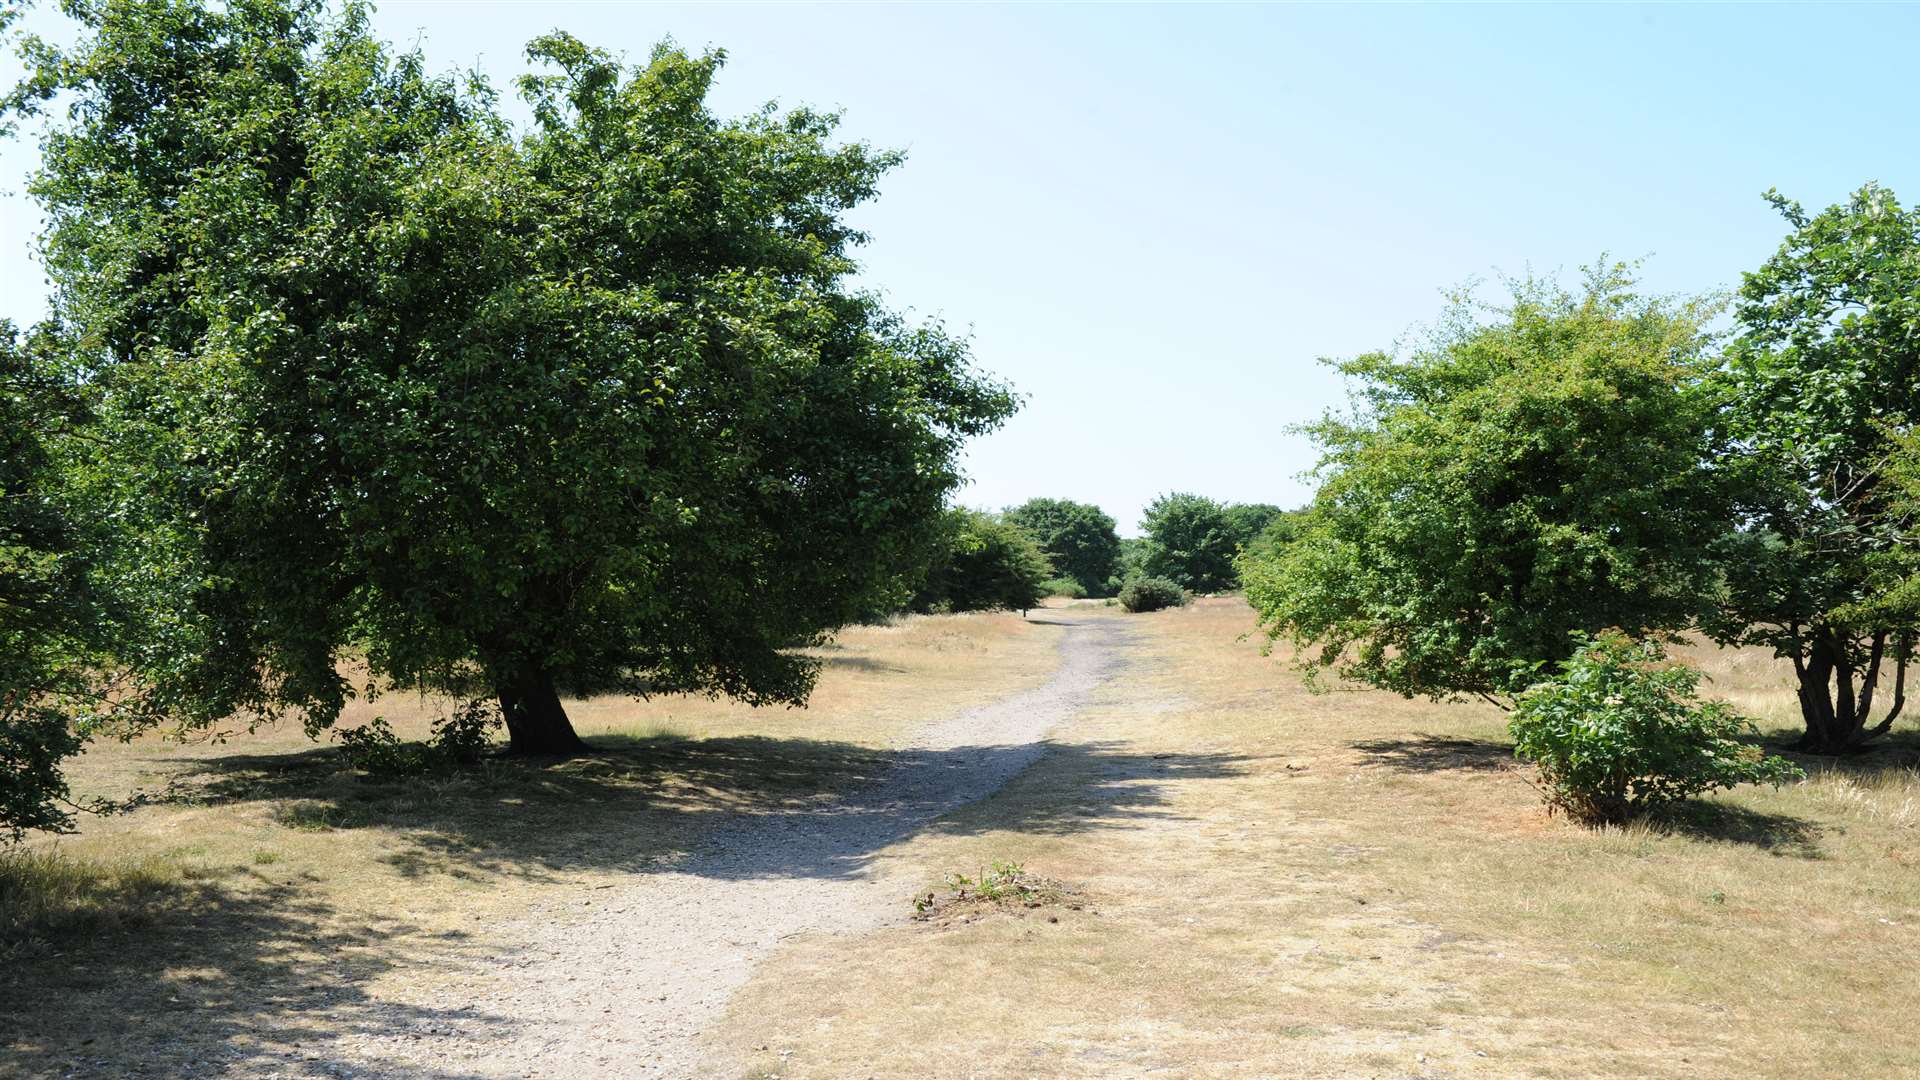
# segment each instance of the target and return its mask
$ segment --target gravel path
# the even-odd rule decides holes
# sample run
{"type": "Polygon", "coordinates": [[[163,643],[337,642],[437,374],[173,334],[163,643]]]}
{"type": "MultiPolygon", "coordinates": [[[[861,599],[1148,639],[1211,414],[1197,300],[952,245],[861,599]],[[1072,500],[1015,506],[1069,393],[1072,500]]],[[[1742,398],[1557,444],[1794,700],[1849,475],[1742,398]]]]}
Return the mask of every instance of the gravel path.
{"type": "Polygon", "coordinates": [[[373,1025],[383,1033],[359,1043],[355,1063],[338,1062],[336,1075],[468,1077],[688,1077],[713,1073],[702,1063],[699,1039],[760,961],[788,938],[807,933],[859,934],[905,918],[910,910],[901,888],[884,887],[869,866],[874,855],[952,810],[992,793],[1044,753],[1047,733],[1070,716],[1124,664],[1118,646],[1126,632],[1118,619],[1088,618],[1067,625],[1056,674],[1037,688],[931,724],[916,734],[897,769],[829,806],[743,819],[718,829],[701,851],[672,868],[544,910],[499,929],[494,939],[508,943],[468,975],[414,1002],[393,1003],[393,1023],[373,1025]],[[402,1016],[440,1016],[429,1028],[402,1016]]]}

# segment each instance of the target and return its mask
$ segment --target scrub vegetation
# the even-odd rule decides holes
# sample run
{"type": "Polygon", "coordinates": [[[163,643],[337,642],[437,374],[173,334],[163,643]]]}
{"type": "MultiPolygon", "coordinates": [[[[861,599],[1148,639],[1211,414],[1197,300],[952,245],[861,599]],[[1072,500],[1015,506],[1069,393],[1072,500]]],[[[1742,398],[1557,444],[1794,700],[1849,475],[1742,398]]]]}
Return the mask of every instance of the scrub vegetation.
{"type": "Polygon", "coordinates": [[[858,216],[903,155],[841,137],[838,114],[773,106],[730,118],[708,104],[725,53],[662,44],[636,63],[557,30],[527,44],[528,72],[503,89],[377,39],[358,0],[105,0],[62,6],[76,33],[59,44],[19,33],[20,5],[0,6],[25,74],[0,100],[0,126],[35,137],[48,314],[0,337],[0,1075],[427,1075],[436,1037],[456,1038],[483,1074],[526,1074],[556,1045],[585,1067],[613,1024],[657,1022],[659,1069],[783,1076],[1913,1075],[1920,1041],[1899,1023],[1920,928],[1920,746],[1903,718],[1920,614],[1920,214],[1875,183],[1820,211],[1770,191],[1785,237],[1729,297],[1649,296],[1629,263],[1461,292],[1407,346],[1334,361],[1352,397],[1301,431],[1320,451],[1305,507],[1166,492],[1130,528],[1065,492],[998,509],[961,506],[965,445],[1015,416],[1021,395],[977,366],[967,338],[906,317],[860,280],[858,216]],[[675,973],[639,983],[612,959],[629,945],[675,973]]]}

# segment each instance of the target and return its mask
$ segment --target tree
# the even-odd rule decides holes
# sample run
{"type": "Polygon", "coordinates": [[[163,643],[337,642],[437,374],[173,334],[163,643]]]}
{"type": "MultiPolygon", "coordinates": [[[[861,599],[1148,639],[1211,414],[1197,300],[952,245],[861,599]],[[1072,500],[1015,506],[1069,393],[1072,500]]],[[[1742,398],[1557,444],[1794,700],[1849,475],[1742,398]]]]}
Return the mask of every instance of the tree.
{"type": "Polygon", "coordinates": [[[1707,458],[1713,408],[1703,385],[1712,363],[1702,307],[1637,297],[1625,267],[1591,272],[1579,295],[1533,281],[1515,283],[1511,305],[1489,318],[1460,299],[1428,343],[1407,357],[1373,353],[1338,365],[1359,386],[1354,416],[1329,415],[1310,429],[1322,448],[1321,485],[1301,536],[1273,556],[1243,561],[1248,596],[1270,637],[1291,639],[1309,672],[1325,670],[1409,696],[1475,694],[1501,701],[1526,686],[1541,667],[1569,657],[1574,633],[1618,628],[1638,637],[1688,625],[1714,584],[1711,545],[1724,531],[1728,513],[1707,458]]]}
{"type": "Polygon", "coordinates": [[[947,513],[945,540],[911,606],[918,611],[970,611],[1003,609],[1025,611],[1037,606],[1047,594],[1046,583],[1055,570],[1029,533],[1002,517],[958,507],[947,513]]]}
{"type": "Polygon", "coordinates": [[[1096,506],[1063,499],[1035,498],[1007,511],[1006,520],[1026,531],[1033,537],[1059,574],[1075,579],[1091,595],[1106,595],[1121,549],[1115,521],[1096,506]]]}
{"type": "Polygon", "coordinates": [[[62,804],[68,793],[60,763],[80,749],[82,740],[72,721],[75,700],[89,698],[90,630],[98,615],[88,571],[85,536],[58,500],[57,464],[52,446],[79,406],[70,388],[49,377],[44,367],[33,364],[11,324],[0,323],[0,834],[16,840],[26,829],[58,829],[70,820],[62,804]]]}
{"type": "Polygon", "coordinates": [[[1233,562],[1240,540],[1226,506],[1207,497],[1188,493],[1162,495],[1146,508],[1141,524],[1144,535],[1144,570],[1148,576],[1164,577],[1195,593],[1221,592],[1235,587],[1238,581],[1233,562]]]}
{"type": "Polygon", "coordinates": [[[1225,515],[1228,527],[1235,540],[1237,547],[1244,548],[1254,542],[1273,522],[1282,518],[1286,512],[1276,505],[1261,503],[1233,503],[1225,506],[1225,515]]]}
{"type": "Polygon", "coordinates": [[[26,830],[65,830],[75,808],[61,767],[96,732],[123,733],[165,715],[165,701],[144,693],[130,674],[128,659],[138,659],[137,642],[157,636],[139,626],[138,613],[150,600],[113,573],[128,540],[87,493],[88,478],[80,464],[89,441],[87,388],[61,360],[66,350],[50,326],[20,336],[11,324],[0,322],[0,839],[18,839],[26,830]]]}
{"type": "Polygon", "coordinates": [[[1741,330],[1720,383],[1726,402],[1722,420],[1731,443],[1722,468],[1743,480],[1743,526],[1723,543],[1727,600],[1705,627],[1721,643],[1764,645],[1794,664],[1805,731],[1798,748],[1819,754],[1844,752],[1890,729],[1905,703],[1905,675],[1920,621],[1912,607],[1884,601],[1884,570],[1911,541],[1912,504],[1901,499],[1897,471],[1887,468],[1920,415],[1920,211],[1903,209],[1890,191],[1868,184],[1843,203],[1815,215],[1773,191],[1766,196],[1793,228],[1775,255],[1742,281],[1735,312],[1741,330]],[[1873,712],[1885,668],[1894,674],[1890,699],[1877,719],[1873,712]]]}
{"type": "Polygon", "coordinates": [[[1281,512],[1272,518],[1249,540],[1242,544],[1242,559],[1275,556],[1300,537],[1307,529],[1309,511],[1303,508],[1281,512]]]}
{"type": "Polygon", "coordinates": [[[869,609],[934,548],[962,440],[995,427],[1016,404],[1007,390],[972,373],[966,345],[930,327],[910,327],[848,281],[861,234],[844,221],[899,156],[833,140],[835,117],[805,110],[719,119],[705,101],[721,57],[662,48],[637,69],[559,33],[528,47],[543,72],[519,80],[534,123],[513,132],[478,79],[432,76],[418,52],[395,56],[371,36],[361,4],[332,15],[310,0],[77,6],[86,33],[70,50],[32,43],[30,76],[9,101],[17,113],[68,103],[46,137],[34,191],[49,215],[45,249],[55,309],[97,394],[106,473],[160,537],[155,572],[185,583],[169,620],[196,629],[175,681],[193,688],[197,722],[242,711],[328,725],[351,694],[405,686],[497,699],[517,753],[569,753],[579,748],[559,692],[721,692],[755,703],[804,701],[816,666],[794,651],[869,609]],[[357,689],[339,671],[346,650],[362,650],[373,678],[357,689]]]}

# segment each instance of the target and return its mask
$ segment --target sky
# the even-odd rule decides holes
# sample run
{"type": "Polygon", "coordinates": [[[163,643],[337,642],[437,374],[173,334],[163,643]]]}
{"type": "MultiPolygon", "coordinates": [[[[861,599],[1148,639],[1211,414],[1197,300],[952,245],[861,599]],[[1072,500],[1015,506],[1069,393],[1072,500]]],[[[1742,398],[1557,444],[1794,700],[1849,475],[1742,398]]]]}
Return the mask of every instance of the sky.
{"type": "MultiPolygon", "coordinates": [[[[555,27],[639,62],[660,39],[728,52],[712,106],[733,115],[772,101],[844,110],[843,136],[908,153],[856,221],[874,237],[861,254],[863,281],[912,315],[970,334],[976,361],[1026,396],[1018,416],[968,449],[962,503],[996,509],[1042,495],[1097,503],[1134,534],[1142,508],[1163,492],[1194,491],[1224,500],[1298,505],[1310,496],[1314,447],[1290,428],[1346,401],[1340,378],[1320,361],[1395,346],[1440,313],[1445,289],[1530,272],[1572,275],[1602,255],[1641,260],[1649,291],[1686,294],[1731,289],[1778,246],[1785,225],[1760,196],[1771,187],[1813,206],[1835,203],[1869,179],[1920,200],[1920,114],[1912,88],[1920,6],[1334,5],[618,4],[386,2],[375,17],[380,33],[401,45],[419,44],[436,67],[477,67],[504,88],[523,69],[524,42],[555,27]]],[[[0,316],[28,322],[44,307],[44,283],[30,256],[40,216],[19,190],[35,158],[30,138],[0,149],[0,316]]]]}

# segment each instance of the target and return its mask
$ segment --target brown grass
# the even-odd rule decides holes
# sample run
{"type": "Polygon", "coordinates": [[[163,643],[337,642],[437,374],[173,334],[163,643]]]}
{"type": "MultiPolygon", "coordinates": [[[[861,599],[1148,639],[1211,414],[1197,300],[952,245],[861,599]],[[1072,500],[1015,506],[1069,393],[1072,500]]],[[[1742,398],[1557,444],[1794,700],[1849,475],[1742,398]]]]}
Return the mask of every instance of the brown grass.
{"type": "MultiPolygon", "coordinates": [[[[673,863],[718,818],[829,797],[885,765],[887,754],[922,723],[1038,682],[1052,670],[1059,628],[1005,615],[970,615],[852,629],[820,653],[827,666],[809,709],[757,709],[699,698],[601,699],[568,703],[577,727],[599,753],[551,767],[497,759],[466,775],[377,783],[347,769],[337,746],[312,743],[294,726],[186,743],[155,738],[93,747],[71,769],[77,796],[123,799],[140,790],[151,800],[125,815],[82,821],[79,835],[42,839],[0,865],[0,1075],[124,1075],[136,1060],[147,1075],[250,1070],[249,1062],[292,1047],[324,1060],[336,1041],[404,1019],[375,1004],[389,986],[484,938],[490,923],[645,867],[673,863]]],[[[421,737],[446,703],[394,695],[350,708],[344,726],[383,715],[403,737],[421,737]]]]}
{"type": "MultiPolygon", "coordinates": [[[[1485,705],[1438,705],[1348,689],[1315,697],[1281,661],[1259,657],[1245,605],[1222,599],[1131,620],[1142,629],[1136,672],[1059,737],[1059,750],[996,796],[889,854],[905,904],[952,872],[1008,859],[1077,887],[1086,907],[900,927],[859,942],[805,940],[762,969],[714,1040],[753,1076],[1907,1076],[1920,1074],[1920,1037],[1908,1022],[1920,943],[1920,782],[1912,737],[1843,763],[1808,761],[1810,780],[1778,791],[1742,788],[1626,830],[1589,831],[1548,817],[1510,755],[1502,716],[1485,705]]],[[[1698,649],[1718,691],[1767,719],[1792,722],[1790,691],[1765,656],[1698,649]]]]}

